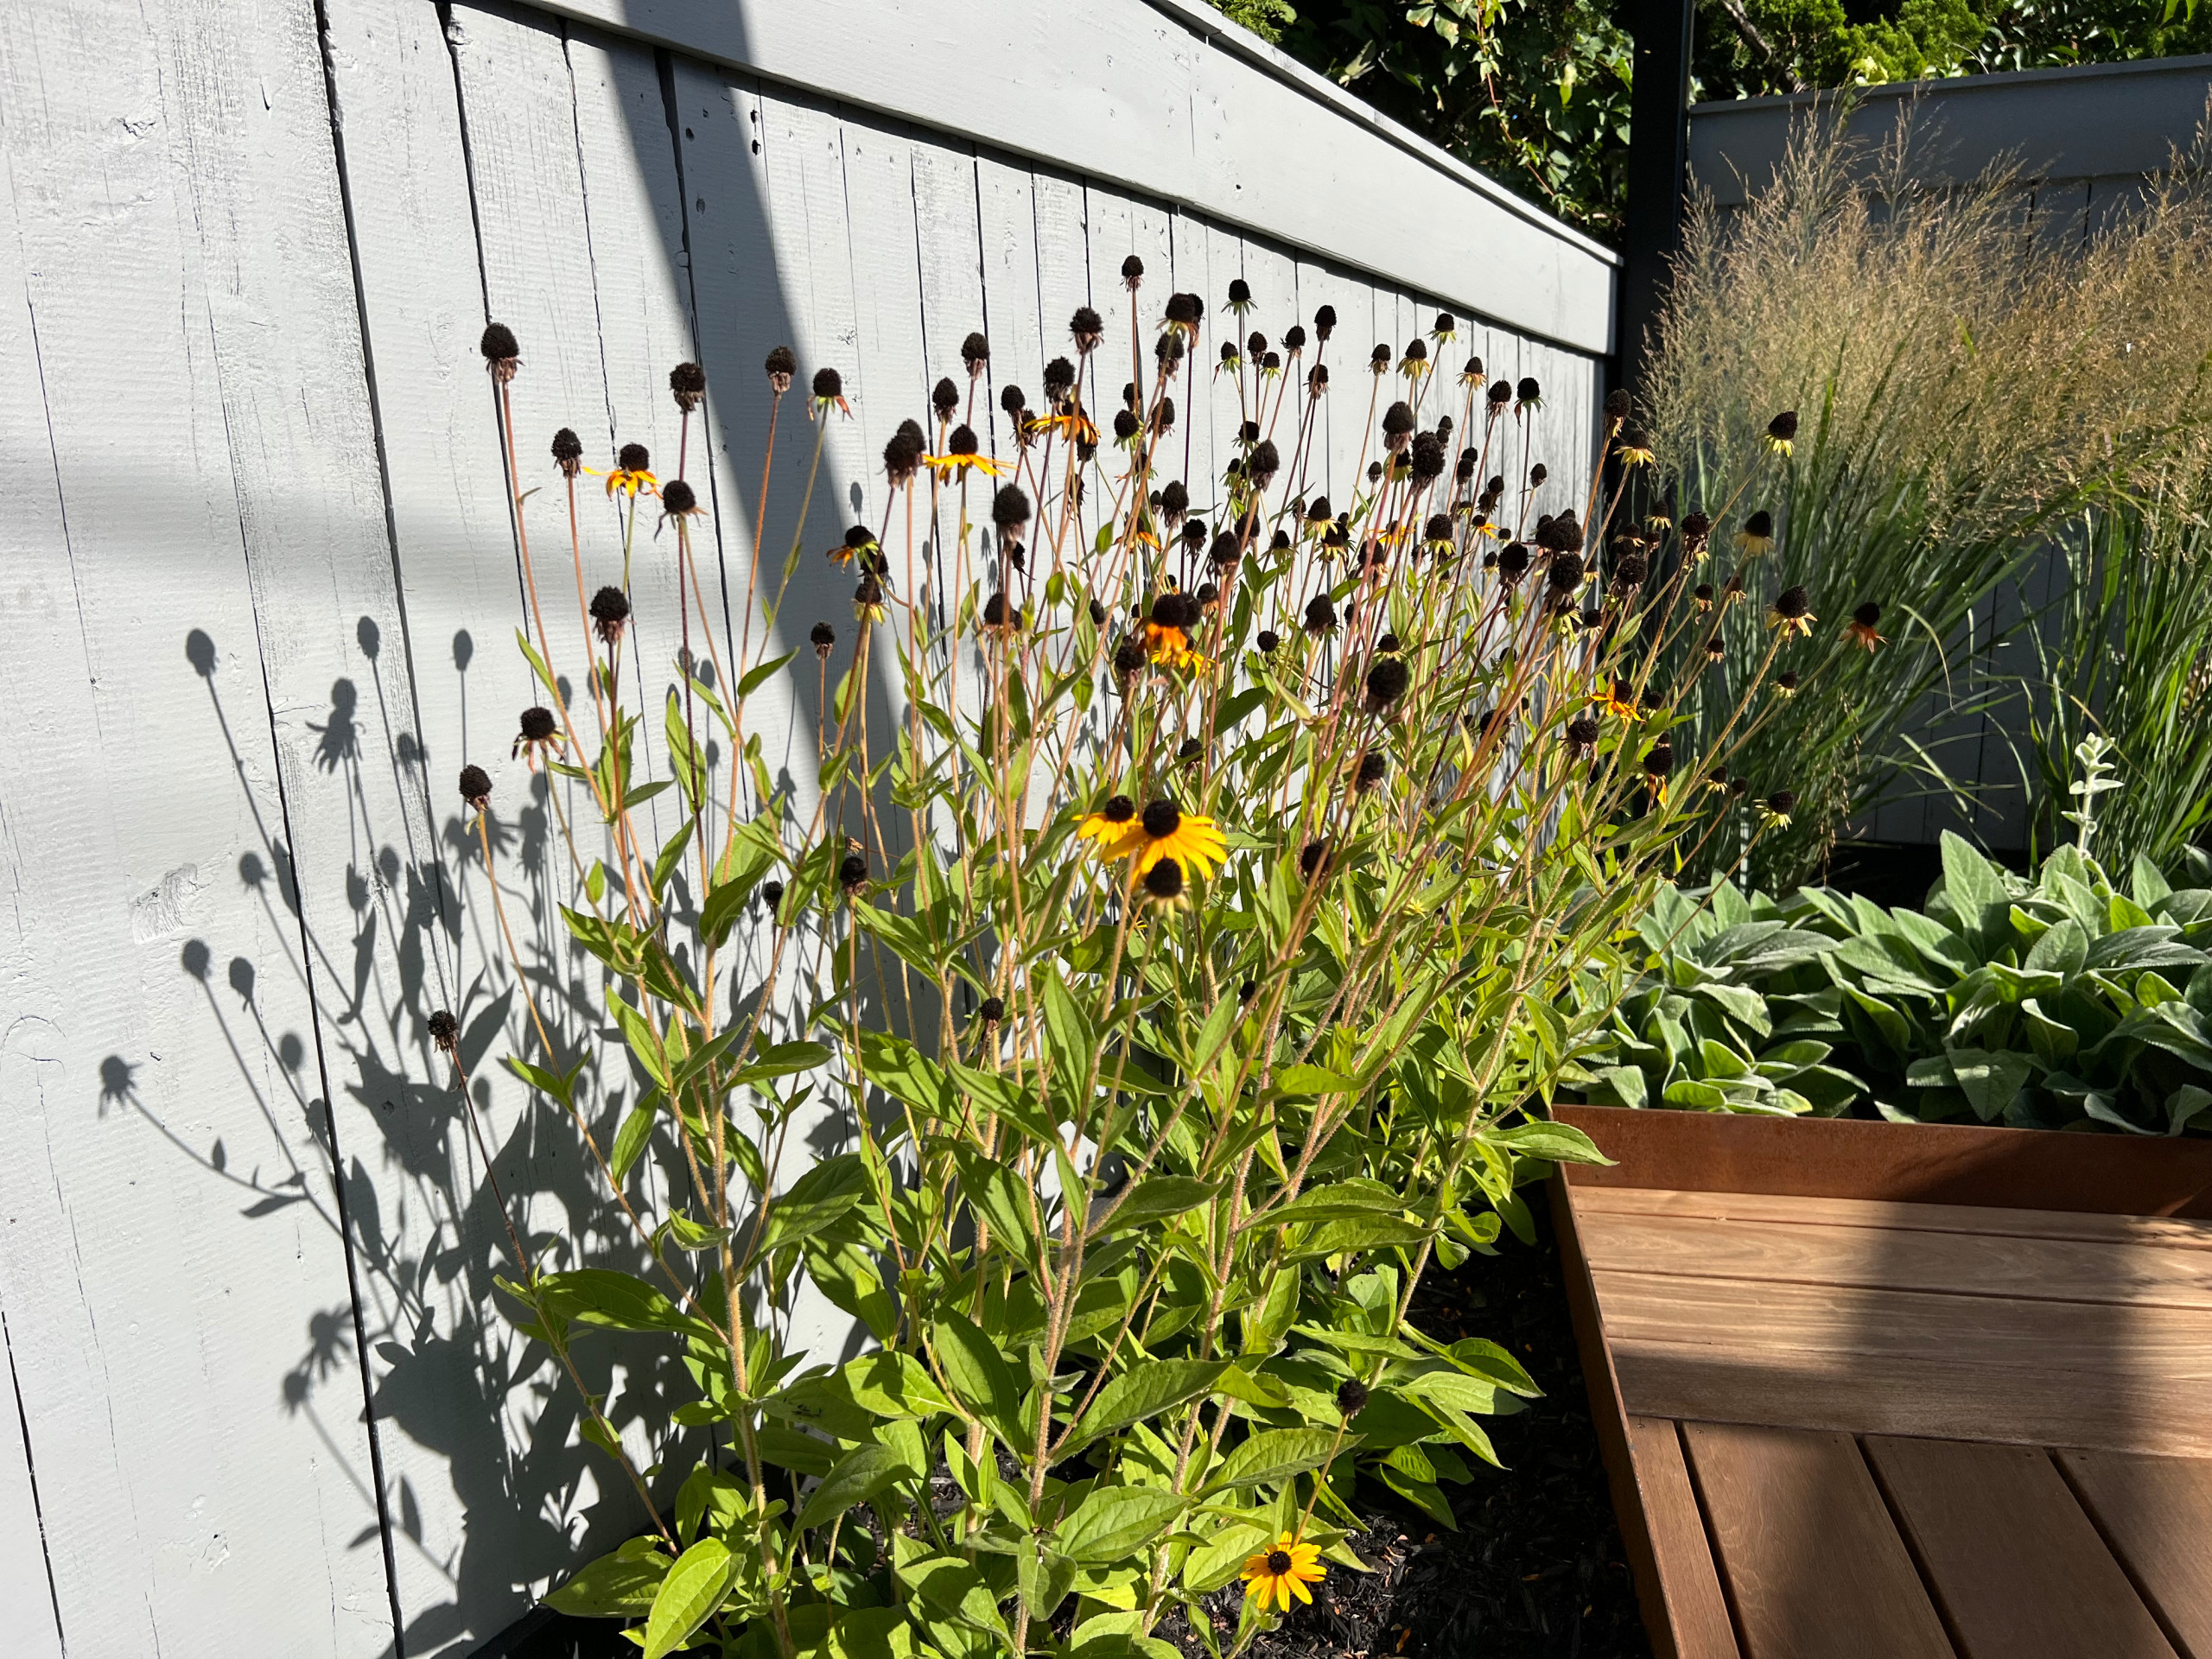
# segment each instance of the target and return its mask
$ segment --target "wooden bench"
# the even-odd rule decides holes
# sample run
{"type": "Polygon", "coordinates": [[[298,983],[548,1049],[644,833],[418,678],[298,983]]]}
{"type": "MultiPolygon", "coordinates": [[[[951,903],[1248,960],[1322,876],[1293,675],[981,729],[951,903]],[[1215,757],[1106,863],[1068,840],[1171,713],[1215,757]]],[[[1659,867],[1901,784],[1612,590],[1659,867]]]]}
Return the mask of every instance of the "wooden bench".
{"type": "Polygon", "coordinates": [[[1561,1107],[1617,1163],[1565,1171],[1554,1206],[1595,1419],[1655,1651],[1676,1659],[2212,1659],[2212,1142],[1561,1107]]]}

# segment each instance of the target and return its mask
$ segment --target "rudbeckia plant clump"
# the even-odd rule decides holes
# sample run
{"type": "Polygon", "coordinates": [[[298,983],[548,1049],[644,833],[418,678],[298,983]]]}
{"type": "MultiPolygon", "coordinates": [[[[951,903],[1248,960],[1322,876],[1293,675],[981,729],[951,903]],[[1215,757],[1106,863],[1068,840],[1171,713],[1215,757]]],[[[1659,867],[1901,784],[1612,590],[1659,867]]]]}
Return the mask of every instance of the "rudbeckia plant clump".
{"type": "MultiPolygon", "coordinates": [[[[564,1109],[644,1272],[592,1265],[592,1243],[509,1217],[506,1308],[577,1389],[581,1423],[651,1522],[548,1598],[560,1610],[628,1621],[646,1655],[1173,1655],[1170,1635],[1230,1655],[1362,1563],[1346,1545],[1368,1480],[1451,1522],[1440,1487],[1493,1453],[1482,1421],[1535,1393],[1512,1354],[1478,1337],[1438,1341],[1408,1319],[1421,1274],[1531,1230],[1520,1188],[1593,1147],[1543,1116],[1555,1079],[1643,954],[1635,931],[1662,878],[1714,837],[1761,835],[1727,769],[1772,708],[1758,683],[1819,607],[1735,569],[1729,594],[1781,620],[1706,742],[1682,728],[1684,699],[1715,707],[1718,676],[1661,666],[1703,620],[1700,550],[1655,512],[1624,524],[1595,486],[1570,496],[1529,446],[1540,385],[1435,372],[1452,319],[1415,352],[1333,342],[1334,314],[1242,340],[1255,297],[1156,296],[1132,257],[1121,326],[1079,309],[1039,409],[1007,386],[1003,440],[970,424],[988,342],[887,442],[865,520],[828,550],[710,568],[770,521],[681,478],[717,397],[761,398],[774,425],[794,384],[816,428],[852,417],[842,377],[772,352],[766,386],[713,387],[693,365],[670,379],[687,429],[673,472],[626,449],[607,476],[631,533],[601,547],[579,525],[574,435],[556,443],[551,479],[512,461],[537,690],[503,781],[472,766],[461,786],[500,906],[503,800],[543,791],[573,957],[526,959],[499,910],[519,1004],[509,1067],[564,1109]],[[607,1329],[646,1333],[666,1370],[645,1393],[682,1402],[652,1455],[575,1358],[607,1329]],[[1178,422],[1213,403],[1206,374],[1236,388],[1224,477],[1185,477],[1178,422]],[[1330,397],[1375,436],[1356,475],[1323,480],[1314,429],[1330,397]],[[796,561],[825,556],[850,608],[793,614],[796,561]],[[681,644],[658,707],[633,703],[645,629],[681,644]],[[645,559],[671,569],[677,616],[644,616],[645,559]],[[574,610],[529,548],[551,536],[576,580],[574,610]],[[791,741],[778,682],[814,727],[791,741]],[[564,1023],[564,995],[605,1011],[564,1023]]],[[[527,366],[507,336],[494,396],[527,366]]]]}

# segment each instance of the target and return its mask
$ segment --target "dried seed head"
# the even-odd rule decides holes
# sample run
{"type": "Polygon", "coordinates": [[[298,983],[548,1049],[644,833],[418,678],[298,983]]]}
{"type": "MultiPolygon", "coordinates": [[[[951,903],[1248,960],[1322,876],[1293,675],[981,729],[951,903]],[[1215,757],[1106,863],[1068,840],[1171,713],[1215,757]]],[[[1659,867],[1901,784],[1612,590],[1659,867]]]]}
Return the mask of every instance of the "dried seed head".
{"type": "Polygon", "coordinates": [[[1363,753],[1358,762],[1354,779],[1355,790],[1364,794],[1380,785],[1388,772],[1388,757],[1379,751],[1370,750],[1363,753]]]}
{"type": "Polygon", "coordinates": [[[512,380],[519,367],[519,346],[513,331],[504,323],[490,322],[480,335],[480,348],[488,371],[498,384],[504,385],[512,380]]]}
{"type": "Polygon", "coordinates": [[[1164,308],[1164,317],[1167,324],[1179,327],[1196,327],[1202,309],[1197,296],[1177,291],[1169,295],[1164,308]]]}
{"type": "Polygon", "coordinates": [[[1531,489],[1540,488],[1547,480],[1548,477],[1548,467],[1541,463],[1537,463],[1530,467],[1529,474],[1529,485],[1531,489]]]}
{"type": "Polygon", "coordinates": [[[1328,496],[1319,495],[1314,498],[1307,506],[1305,515],[1306,520],[1312,524],[1319,525],[1327,524],[1333,517],[1333,510],[1328,496]]]}
{"type": "Polygon", "coordinates": [[[1300,866],[1302,875],[1309,881],[1323,872],[1330,861],[1330,844],[1326,840],[1318,839],[1307,842],[1301,849],[1300,856],[1300,866]]]}
{"type": "Polygon", "coordinates": [[[557,717],[549,709],[540,705],[524,709],[519,719],[519,735],[524,741],[535,743],[546,741],[554,736],[558,728],[557,717]]]}
{"type": "Polygon", "coordinates": [[[646,446],[634,442],[623,444],[618,452],[618,466],[626,472],[646,472],[651,470],[651,456],[646,446]]]}
{"type": "Polygon", "coordinates": [[[1555,554],[1573,554],[1581,552],[1585,541],[1584,531],[1575,513],[1571,510],[1552,518],[1540,528],[1535,537],[1538,545],[1555,554]]]}
{"type": "Polygon", "coordinates": [[[1370,712],[1379,715],[1385,712],[1404,695],[1409,683],[1409,671],[1405,661],[1391,655],[1372,664],[1366,678],[1366,704],[1370,712]]]}
{"type": "Polygon", "coordinates": [[[1501,378],[1491,385],[1486,394],[1486,401],[1494,410],[1501,408],[1510,402],[1512,397],[1512,386],[1509,381],[1501,378]]]}
{"type": "Polygon", "coordinates": [[[1002,410],[1010,417],[1018,421],[1027,407],[1026,393],[1017,385],[1009,384],[1001,391],[1000,403],[1002,410]]]}
{"type": "Polygon", "coordinates": [[[1541,385],[1535,377],[1525,377],[1519,381],[1516,388],[1517,401],[1522,405],[1533,408],[1540,404],[1541,400],[1541,385]]]}
{"type": "Polygon", "coordinates": [[[1134,438],[1141,427],[1136,415],[1127,408],[1117,412],[1113,423],[1113,433],[1117,441],[1126,442],[1134,438]]]}
{"type": "Polygon", "coordinates": [[[1187,513],[1189,505],[1189,494],[1186,486],[1180,480],[1172,480],[1159,493],[1156,503],[1163,517],[1171,524],[1180,524],[1187,513]]]}
{"type": "Polygon", "coordinates": [[[1552,588],[1562,594],[1572,594],[1580,588],[1586,575],[1586,567],[1580,556],[1573,553],[1555,552],[1548,566],[1548,579],[1552,588]]]}
{"type": "Polygon", "coordinates": [[[971,426],[963,423],[952,429],[946,440],[946,453],[954,455],[971,455],[980,453],[978,435],[971,426]]]}
{"type": "Polygon", "coordinates": [[[1188,764],[1200,759],[1204,753],[1204,746],[1198,738],[1185,738],[1179,746],[1177,758],[1179,763],[1188,764]]]}
{"type": "Polygon", "coordinates": [[[885,475],[888,482],[894,486],[910,482],[918,468],[923,446],[918,438],[902,430],[894,434],[886,445],[883,454],[885,475]]]}
{"type": "Polygon", "coordinates": [[[631,613],[630,602],[621,588],[610,585],[601,587],[594,595],[588,608],[595,630],[602,639],[611,645],[618,641],[631,613]]]}
{"type": "Polygon", "coordinates": [[[464,766],[459,775],[459,790],[465,804],[473,809],[480,810],[487,809],[493,788],[492,780],[484,768],[474,765],[464,766]]]}
{"type": "Polygon", "coordinates": [[[1434,433],[1423,433],[1415,437],[1409,447],[1408,456],[1413,480],[1417,484],[1426,484],[1440,476],[1446,467],[1446,450],[1444,443],[1434,433]]]}
{"type": "Polygon", "coordinates": [[[1370,355],[1370,367],[1373,373],[1380,374],[1387,372],[1390,366],[1392,359],[1391,348],[1385,343],[1376,343],[1370,355]]]}
{"type": "MultiPolygon", "coordinates": [[[[1414,427],[1414,418],[1409,404],[1402,399],[1393,403],[1386,410],[1382,422],[1382,429],[1387,441],[1402,441],[1411,434],[1414,427]]],[[[1402,447],[1402,443],[1393,442],[1392,448],[1402,447]]]]}
{"type": "Polygon", "coordinates": [[[1653,778],[1662,779],[1672,772],[1675,758],[1671,740],[1662,736],[1653,742],[1644,755],[1642,764],[1643,771],[1653,778]]]}
{"type": "Polygon", "coordinates": [[[1301,353],[1307,340],[1306,329],[1301,325],[1294,324],[1286,330],[1281,340],[1282,349],[1287,353],[1294,356],[1301,353]]]}
{"type": "Polygon", "coordinates": [[[1144,264],[1138,256],[1132,254],[1125,258],[1121,266],[1121,275],[1125,286],[1132,292],[1135,291],[1141,284],[1144,272],[1144,264]]]}
{"type": "Polygon", "coordinates": [[[985,998],[978,1006],[977,1017],[984,1025],[996,1025],[1003,1020],[1006,1010],[1006,1005],[1002,998],[995,995],[985,998]]]}
{"type": "Polygon", "coordinates": [[[1308,633],[1317,635],[1332,632],[1338,626],[1338,616],[1332,595],[1325,592],[1314,595],[1309,601],[1304,612],[1304,627],[1308,633]]]}
{"type": "Polygon", "coordinates": [[[960,405],[960,393],[954,382],[948,377],[940,378],[932,389],[931,402],[933,411],[940,423],[950,420],[960,405]]]}
{"type": "Polygon", "coordinates": [[[1626,420],[1631,410],[1631,397],[1625,387],[1615,389],[1608,393],[1603,406],[1605,419],[1617,425],[1626,420]]]}
{"type": "Polygon", "coordinates": [[[1426,341],[1417,337],[1408,341],[1402,355],[1402,365],[1405,364],[1417,365],[1426,362],[1427,356],[1427,346],[1426,341]]]}
{"type": "Polygon", "coordinates": [[[980,376],[988,365],[989,359],[989,348],[986,336],[980,332],[972,332],[963,339],[960,347],[960,354],[972,378],[980,376]]]}
{"type": "Polygon", "coordinates": [[[1586,755],[1593,749],[1600,732],[1599,722],[1586,713],[1578,715],[1569,721],[1565,729],[1566,739],[1575,750],[1586,755]]]}
{"type": "Polygon", "coordinates": [[[1629,591],[1638,588],[1647,578],[1649,572],[1648,560],[1639,551],[1623,554],[1616,559],[1612,574],[1612,584],[1616,591],[1629,591]]]}
{"type": "Polygon", "coordinates": [[[1809,609],[1809,595],[1804,585],[1793,585],[1782,591],[1774,602],[1773,609],[1777,615],[1786,620],[1795,620],[1805,616],[1809,609]]]}
{"type": "Polygon", "coordinates": [[[1777,414],[1770,423],[1767,429],[1767,436],[1777,443],[1786,445],[1793,442],[1798,430],[1799,420],[1797,412],[1793,410],[1777,414]]]}
{"type": "Polygon", "coordinates": [[[1710,536],[1712,521],[1708,515],[1701,512],[1692,512],[1683,518],[1680,528],[1683,543],[1687,549],[1694,550],[1703,546],[1710,536]]]}
{"type": "Polygon", "coordinates": [[[1313,320],[1315,338],[1324,343],[1332,338],[1338,319],[1333,306],[1325,304],[1317,308],[1313,320]]]}
{"type": "Polygon", "coordinates": [[[1508,543],[1497,555],[1497,569],[1502,579],[1510,584],[1516,582],[1526,575],[1530,566],[1532,556],[1529,548],[1521,542],[1508,543]]]}
{"type": "Polygon", "coordinates": [[[1020,609],[1010,606],[1005,594],[993,594],[987,600],[982,613],[982,625],[986,629],[996,631],[1018,630],[1022,625],[1022,614],[1020,609]]]}
{"type": "Polygon", "coordinates": [[[1100,313],[1088,305],[1077,308],[1072,314],[1070,327],[1071,334],[1080,355],[1088,355],[1103,340],[1103,328],[1100,313]]]}
{"type": "Polygon", "coordinates": [[[785,885],[781,881],[771,880],[763,884],[760,892],[764,906],[772,914],[781,903],[785,891],[785,885]]]}
{"type": "Polygon", "coordinates": [[[856,893],[867,885],[868,879],[868,862],[863,852],[848,853],[839,865],[839,879],[841,887],[849,894],[856,893]]]}
{"type": "Polygon", "coordinates": [[[810,632],[810,641],[818,657],[825,661],[836,645],[836,632],[832,625],[826,621],[817,621],[810,632]]]}
{"type": "Polygon", "coordinates": [[[1018,486],[1008,484],[999,488],[994,497],[992,505],[992,522],[1001,537],[1018,543],[1023,538],[1024,531],[1031,516],[1031,503],[1026,493],[1018,486]]]}
{"type": "Polygon", "coordinates": [[[563,474],[573,479],[582,473],[583,448],[581,439],[573,429],[565,427],[557,430],[552,441],[551,453],[563,474]]]}
{"type": "Polygon", "coordinates": [[[1254,643],[1257,650],[1263,655],[1272,655],[1281,643],[1279,636],[1273,630],[1262,629],[1255,635],[1254,643]]]}
{"type": "Polygon", "coordinates": [[[1453,528],[1450,514],[1439,513],[1430,517],[1424,528],[1424,540],[1433,543],[1450,543],[1453,538],[1453,528]]]}
{"type": "Polygon", "coordinates": [[[797,365],[795,353],[788,345],[776,346],[767,353],[765,361],[765,371],[773,392],[779,395],[789,391],[796,374],[797,365]]]}
{"type": "Polygon", "coordinates": [[[1232,278],[1228,286],[1228,302],[1233,308],[1247,307],[1251,303],[1252,296],[1249,284],[1243,278],[1232,278]]]}
{"type": "Polygon", "coordinates": [[[696,410],[702,399],[706,388],[706,378],[702,367],[698,363],[687,361],[679,364],[670,372],[669,382],[671,393],[680,410],[687,414],[696,410]]]}
{"type": "Polygon", "coordinates": [[[1859,606],[1853,612],[1853,619],[1855,625],[1863,629],[1872,630],[1878,626],[1881,617],[1881,607],[1878,603],[1870,602],[1859,606]]]}
{"type": "Polygon", "coordinates": [[[1256,489],[1266,490],[1280,469],[1280,454],[1276,445],[1270,440],[1262,440],[1252,450],[1245,468],[1246,475],[1256,489]]]}
{"type": "Polygon", "coordinates": [[[1125,640],[1116,648],[1113,659],[1113,666],[1117,676],[1126,678],[1142,671],[1147,659],[1144,646],[1134,640],[1125,640]]]}
{"type": "Polygon", "coordinates": [[[1044,368],[1044,387],[1047,399],[1056,402],[1068,394],[1075,385],[1076,375],[1074,366],[1065,356],[1053,358],[1044,368]]]}
{"type": "Polygon", "coordinates": [[[1254,331],[1247,338],[1246,346],[1247,353],[1256,359],[1266,353],[1269,343],[1268,338],[1263,333],[1254,331]]]}
{"type": "Polygon", "coordinates": [[[1789,816],[1796,804],[1797,798],[1795,792],[1786,789],[1775,792],[1767,798],[1766,804],[1770,810],[1779,817],[1786,817],[1789,816]]]}
{"type": "Polygon", "coordinates": [[[428,1032],[437,1049],[448,1054],[457,1054],[459,1034],[458,1020],[450,1011],[441,1008],[432,1013],[427,1021],[428,1032]]]}
{"type": "Polygon", "coordinates": [[[826,401],[837,399],[842,396],[842,376],[836,369],[826,366],[817,371],[811,381],[812,394],[817,399],[826,401]]]}
{"type": "Polygon", "coordinates": [[[681,518],[701,512],[695,491],[688,482],[679,479],[671,480],[662,486],[662,501],[664,514],[681,518]]]}

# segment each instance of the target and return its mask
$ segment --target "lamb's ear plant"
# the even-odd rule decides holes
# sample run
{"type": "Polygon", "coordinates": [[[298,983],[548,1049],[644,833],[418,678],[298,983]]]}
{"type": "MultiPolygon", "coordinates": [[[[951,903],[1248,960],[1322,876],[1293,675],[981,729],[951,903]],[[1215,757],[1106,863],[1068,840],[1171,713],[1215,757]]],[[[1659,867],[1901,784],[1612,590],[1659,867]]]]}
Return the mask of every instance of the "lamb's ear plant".
{"type": "MultiPolygon", "coordinates": [[[[531,594],[525,653],[546,703],[524,715],[518,748],[550,775],[574,947],[596,964],[604,1040],[563,1040],[538,1002],[574,980],[572,959],[513,962],[530,1012],[510,1066],[564,1109],[652,1267],[641,1276],[591,1265],[591,1240],[516,1228],[504,1291],[518,1325],[583,1386],[574,1351],[612,1328],[658,1343],[681,1433],[640,1469],[607,1400],[584,1394],[584,1429],[654,1510],[652,1529],[559,1586],[556,1608],[630,1621],[645,1653],[1169,1656],[1163,1629],[1232,1653],[1356,1559],[1345,1545],[1363,1475],[1451,1523],[1440,1486],[1493,1454],[1481,1421],[1536,1392],[1516,1357],[1473,1332],[1423,1332],[1413,1316],[1421,1275],[1529,1228],[1520,1188],[1594,1147],[1542,1113],[1560,1070],[1628,973],[1623,950],[1665,872],[1750,812],[1726,764],[1760,718],[1752,676],[1704,755],[1681,743],[1656,644],[1694,621],[1697,568],[1657,525],[1636,525],[1600,576],[1586,544],[1611,518],[1596,493],[1547,503],[1524,440],[1540,386],[1434,369],[1452,321],[1331,393],[1332,313],[1212,362],[1198,296],[1145,297],[1129,262],[1127,359],[1085,307],[1036,407],[1003,390],[1017,439],[994,455],[958,415],[959,386],[887,444],[876,515],[829,550],[855,588],[849,615],[790,616],[783,582],[734,582],[726,629],[699,573],[704,512],[691,486],[624,460],[611,483],[660,534],[602,548],[554,514],[576,566],[576,611],[531,594]],[[662,709],[625,700],[630,560],[674,563],[685,652],[662,709]],[[1173,398],[1208,372],[1233,378],[1241,414],[1225,480],[1179,478],[1173,398]],[[1323,397],[1384,405],[1372,468],[1334,505],[1323,497],[1314,432],[1323,397]],[[810,764],[771,774],[754,709],[779,675],[821,698],[810,764]],[[1135,368],[1130,395],[1102,435],[1092,388],[1135,368]],[[672,777],[649,777],[640,733],[650,716],[672,777]]],[[[493,785],[474,767],[463,785],[499,893],[493,785]]],[[[811,418],[846,419],[838,377],[816,374],[811,418]]],[[[526,537],[548,512],[521,468],[511,480],[526,537]]],[[[689,365],[671,382],[689,420],[704,379],[689,365]]],[[[773,401],[798,372],[783,351],[768,359],[773,401]]]]}

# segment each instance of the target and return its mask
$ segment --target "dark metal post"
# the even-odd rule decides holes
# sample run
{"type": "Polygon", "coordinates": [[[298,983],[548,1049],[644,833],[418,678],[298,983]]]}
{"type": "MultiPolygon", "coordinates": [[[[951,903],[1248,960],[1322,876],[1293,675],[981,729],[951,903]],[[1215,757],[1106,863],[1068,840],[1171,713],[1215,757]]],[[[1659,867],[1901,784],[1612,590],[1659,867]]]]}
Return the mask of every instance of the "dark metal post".
{"type": "Polygon", "coordinates": [[[1678,247],[1688,168],[1688,113],[1695,0],[1637,0],[1633,13],[1634,54],[1623,270],[1617,313],[1618,384],[1635,387],[1645,331],[1657,315],[1669,257],[1678,247]]]}

